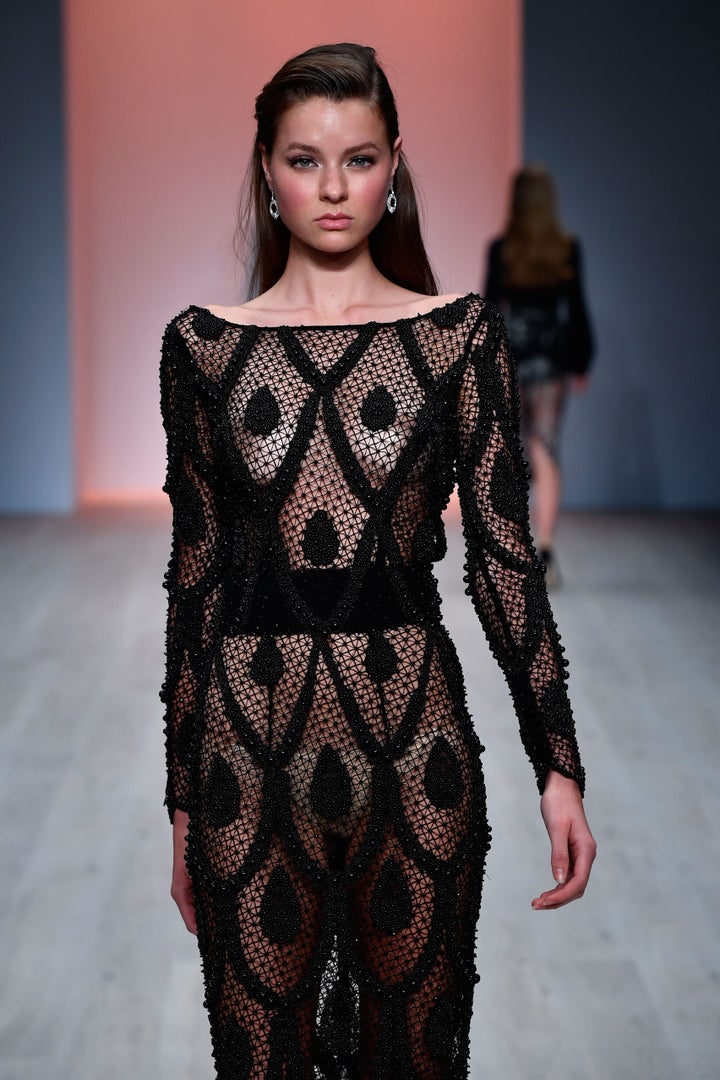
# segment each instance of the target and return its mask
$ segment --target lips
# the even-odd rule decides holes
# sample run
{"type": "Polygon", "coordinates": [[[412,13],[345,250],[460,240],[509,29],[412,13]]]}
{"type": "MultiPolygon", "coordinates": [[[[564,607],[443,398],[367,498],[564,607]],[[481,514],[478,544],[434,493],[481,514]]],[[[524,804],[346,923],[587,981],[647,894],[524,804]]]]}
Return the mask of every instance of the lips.
{"type": "Polygon", "coordinates": [[[341,214],[334,215],[332,214],[326,214],[316,220],[316,223],[322,228],[326,230],[341,230],[346,228],[351,224],[353,219],[347,215],[341,214]]]}

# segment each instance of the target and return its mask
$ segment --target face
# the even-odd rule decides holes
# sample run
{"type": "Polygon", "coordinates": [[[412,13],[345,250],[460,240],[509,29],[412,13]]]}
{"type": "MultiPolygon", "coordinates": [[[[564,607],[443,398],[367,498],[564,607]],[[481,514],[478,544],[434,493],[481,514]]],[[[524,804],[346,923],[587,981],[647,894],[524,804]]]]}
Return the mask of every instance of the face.
{"type": "Polygon", "coordinates": [[[384,122],[376,110],[366,102],[354,99],[338,102],[319,97],[291,106],[282,117],[271,156],[262,151],[263,168],[269,188],[274,189],[281,217],[296,242],[329,254],[347,252],[365,241],[386,211],[386,200],[398,162],[401,140],[397,139],[393,147],[389,146],[384,122]]]}

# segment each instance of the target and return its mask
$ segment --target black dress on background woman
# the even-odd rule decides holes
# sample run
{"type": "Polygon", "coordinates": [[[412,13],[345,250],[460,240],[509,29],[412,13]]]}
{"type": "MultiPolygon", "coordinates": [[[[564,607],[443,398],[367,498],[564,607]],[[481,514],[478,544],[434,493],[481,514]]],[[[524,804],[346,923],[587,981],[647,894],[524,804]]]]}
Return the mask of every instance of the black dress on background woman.
{"type": "Polygon", "coordinates": [[[528,527],[527,484],[519,437],[517,394],[498,309],[472,294],[424,314],[387,323],[329,326],[242,327],[192,306],[173,319],[165,333],[162,361],[162,406],[168,441],[167,491],[174,509],[167,638],[167,807],[190,812],[188,854],[218,1076],[238,1080],[252,1076],[461,1078],[467,1075],[476,924],[489,839],[479,742],[467,709],[462,671],[443,622],[432,564],[446,551],[441,516],[457,480],[466,542],[466,588],[508,683],[540,790],[550,768],[584,784],[566,689],[565,663],[528,527]]]}
{"type": "Polygon", "coordinates": [[[503,237],[490,243],[485,290],[485,297],[500,306],[518,371],[520,387],[572,375],[586,375],[593,358],[594,342],[586,307],[583,285],[581,243],[575,239],[569,241],[568,274],[566,279],[550,285],[514,285],[507,282],[502,253],[503,237]]]}

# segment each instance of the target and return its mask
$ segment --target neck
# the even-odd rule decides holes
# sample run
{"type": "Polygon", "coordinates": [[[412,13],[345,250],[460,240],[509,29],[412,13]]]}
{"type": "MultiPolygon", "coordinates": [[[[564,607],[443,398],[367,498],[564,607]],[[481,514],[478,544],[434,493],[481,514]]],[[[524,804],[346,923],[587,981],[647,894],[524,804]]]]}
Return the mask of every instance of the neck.
{"type": "Polygon", "coordinates": [[[352,251],[332,256],[309,249],[292,238],[287,264],[282,276],[272,290],[276,300],[281,306],[309,312],[319,321],[341,321],[355,308],[370,305],[387,283],[372,261],[367,242],[352,251]]]}

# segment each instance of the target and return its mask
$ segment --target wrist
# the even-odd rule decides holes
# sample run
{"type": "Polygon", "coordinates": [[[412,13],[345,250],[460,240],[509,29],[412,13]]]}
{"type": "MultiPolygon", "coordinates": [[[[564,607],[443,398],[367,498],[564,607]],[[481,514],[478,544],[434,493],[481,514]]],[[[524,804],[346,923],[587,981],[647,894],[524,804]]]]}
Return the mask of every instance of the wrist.
{"type": "Polygon", "coordinates": [[[575,780],[553,769],[549,769],[546,776],[543,793],[547,793],[552,791],[563,792],[571,792],[580,794],[579,787],[575,780]]]}

